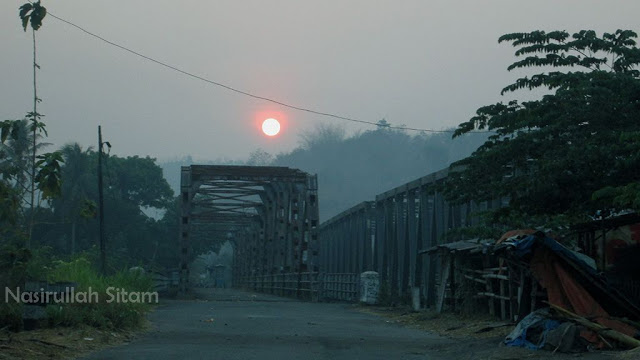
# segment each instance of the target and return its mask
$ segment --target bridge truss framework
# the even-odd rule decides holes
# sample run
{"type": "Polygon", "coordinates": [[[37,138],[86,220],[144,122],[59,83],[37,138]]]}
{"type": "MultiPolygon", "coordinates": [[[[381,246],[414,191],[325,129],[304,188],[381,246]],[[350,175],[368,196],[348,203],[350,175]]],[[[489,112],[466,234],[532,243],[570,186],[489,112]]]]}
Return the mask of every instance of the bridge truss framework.
{"type": "Polygon", "coordinates": [[[241,281],[247,284],[269,275],[297,273],[300,280],[303,274],[318,271],[318,215],[317,176],[286,167],[240,166],[192,165],[181,167],[180,270],[180,291],[184,293],[189,290],[189,264],[191,260],[191,238],[201,224],[215,224],[215,232],[203,235],[229,238],[234,245],[233,277],[235,282],[241,281]]]}
{"type": "Polygon", "coordinates": [[[406,295],[411,288],[420,288],[420,293],[425,305],[430,306],[436,303],[437,276],[441,267],[440,260],[437,253],[426,253],[425,249],[430,249],[443,241],[442,236],[446,231],[478,224],[479,220],[477,213],[504,206],[502,199],[488,201],[453,204],[446,201],[443,194],[438,191],[437,187],[449,174],[449,170],[445,169],[425,176],[380,194],[372,201],[363,202],[341,213],[322,223],[320,227],[320,238],[321,248],[320,273],[361,273],[365,271],[376,271],[389,286],[391,295],[398,298],[406,295]]]}

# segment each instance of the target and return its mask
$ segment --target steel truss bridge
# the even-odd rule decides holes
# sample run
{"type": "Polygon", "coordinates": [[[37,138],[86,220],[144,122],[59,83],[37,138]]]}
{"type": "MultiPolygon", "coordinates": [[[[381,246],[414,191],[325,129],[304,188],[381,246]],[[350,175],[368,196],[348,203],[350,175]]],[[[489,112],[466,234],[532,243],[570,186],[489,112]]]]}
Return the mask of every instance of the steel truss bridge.
{"type": "Polygon", "coordinates": [[[396,298],[402,298],[413,288],[419,289],[421,302],[428,306],[434,305],[436,301],[436,289],[441,289],[436,280],[441,267],[440,259],[436,253],[427,254],[425,250],[434,247],[444,240],[440,238],[446,231],[475,225],[479,222],[478,213],[504,206],[501,200],[452,204],[447,202],[436,186],[447,178],[450,170],[446,169],[425,176],[375,196],[375,201],[365,201],[345,211],[322,223],[320,227],[320,272],[330,274],[361,273],[367,271],[375,271],[379,273],[381,281],[385,281],[390,287],[390,295],[396,298]]]}
{"type": "Polygon", "coordinates": [[[425,250],[438,245],[443,234],[450,230],[478,224],[477,213],[503,206],[502,200],[449,204],[438,190],[438,185],[448,177],[448,169],[432,173],[380,194],[372,201],[364,201],[320,224],[318,218],[317,177],[298,170],[282,167],[216,166],[192,165],[182,168],[181,189],[181,291],[188,291],[189,284],[190,236],[203,224],[215,224],[218,236],[228,236],[234,243],[233,282],[237,286],[278,295],[317,299],[357,300],[359,288],[359,274],[366,271],[376,271],[389,286],[391,297],[402,298],[412,289],[419,289],[421,302],[429,307],[435,303],[440,261],[436,253],[427,254],[425,250]]]}
{"type": "Polygon", "coordinates": [[[232,166],[193,165],[181,167],[180,214],[180,292],[189,291],[189,263],[191,259],[191,237],[206,224],[215,224],[215,232],[204,235],[227,237],[234,245],[233,279],[235,283],[254,284],[268,276],[286,276],[289,286],[297,290],[302,288],[301,283],[309,273],[318,273],[318,215],[317,176],[285,167],[232,166]]]}

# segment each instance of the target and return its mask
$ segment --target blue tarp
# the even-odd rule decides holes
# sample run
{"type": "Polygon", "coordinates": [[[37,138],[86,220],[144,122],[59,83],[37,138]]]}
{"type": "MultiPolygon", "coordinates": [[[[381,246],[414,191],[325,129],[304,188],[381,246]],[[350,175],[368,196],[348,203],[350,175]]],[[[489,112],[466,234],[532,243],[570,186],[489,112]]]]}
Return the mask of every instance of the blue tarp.
{"type": "Polygon", "coordinates": [[[519,347],[523,347],[534,350],[541,349],[545,345],[548,332],[559,327],[560,323],[555,320],[549,319],[549,312],[548,308],[544,308],[531,313],[522,319],[513,330],[506,338],[504,342],[507,346],[519,347]],[[534,328],[538,328],[537,330],[541,331],[538,343],[534,343],[527,339],[527,332],[534,328]]]}

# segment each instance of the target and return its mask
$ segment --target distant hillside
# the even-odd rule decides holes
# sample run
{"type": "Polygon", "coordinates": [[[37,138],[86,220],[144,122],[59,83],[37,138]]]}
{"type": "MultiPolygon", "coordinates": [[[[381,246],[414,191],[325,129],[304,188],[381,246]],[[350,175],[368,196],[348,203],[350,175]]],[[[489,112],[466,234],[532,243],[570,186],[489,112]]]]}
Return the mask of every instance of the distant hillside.
{"type": "Polygon", "coordinates": [[[303,145],[289,153],[278,155],[273,162],[274,165],[294,167],[312,173],[318,173],[320,214],[322,222],[362,201],[374,199],[375,195],[427,174],[443,169],[453,162],[468,156],[486,140],[487,134],[472,134],[451,140],[451,133],[425,134],[412,134],[383,128],[358,134],[351,137],[345,137],[340,128],[321,127],[314,132],[303,137],[303,145]]]}
{"type": "MultiPolygon", "coordinates": [[[[451,133],[425,134],[421,133],[415,134],[381,128],[347,137],[341,127],[321,126],[314,131],[303,135],[301,145],[290,152],[274,156],[259,149],[253,152],[247,162],[233,161],[198,161],[197,164],[271,165],[297,168],[310,173],[318,173],[320,216],[322,222],[362,201],[374,199],[375,195],[412,180],[447,167],[450,163],[468,156],[485,141],[487,134],[470,134],[451,140],[451,133]]],[[[179,191],[180,181],[180,167],[193,164],[191,156],[186,158],[161,163],[164,175],[177,196],[179,191]]]]}

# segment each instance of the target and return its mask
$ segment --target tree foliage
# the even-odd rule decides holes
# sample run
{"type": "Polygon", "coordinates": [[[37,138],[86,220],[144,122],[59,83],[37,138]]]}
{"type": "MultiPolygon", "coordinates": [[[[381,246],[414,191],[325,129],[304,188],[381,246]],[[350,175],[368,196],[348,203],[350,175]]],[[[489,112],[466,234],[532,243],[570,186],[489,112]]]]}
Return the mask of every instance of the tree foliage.
{"type": "MultiPolygon", "coordinates": [[[[163,176],[162,171],[153,158],[133,156],[129,157],[107,156],[104,160],[104,182],[105,230],[110,267],[116,269],[126,265],[151,264],[154,260],[162,258],[166,267],[174,267],[178,262],[175,250],[177,246],[178,218],[173,193],[163,176]]],[[[84,150],[77,144],[67,144],[60,151],[66,163],[61,168],[62,183],[60,196],[54,200],[46,213],[41,214],[42,223],[37,226],[34,237],[35,243],[52,247],[58,255],[84,251],[92,251],[97,243],[98,233],[96,204],[98,200],[97,175],[97,153],[91,149],[84,150]]]]}
{"type": "Polygon", "coordinates": [[[115,156],[111,156],[107,161],[107,175],[110,182],[110,188],[117,198],[139,207],[146,207],[165,208],[173,201],[173,192],[166,181],[163,177],[162,170],[155,162],[155,158],[134,156],[123,158],[115,156]]]}
{"type": "Polygon", "coordinates": [[[33,30],[37,30],[42,26],[42,22],[47,13],[47,11],[45,7],[41,5],[40,1],[32,3],[26,3],[19,8],[19,15],[22,21],[22,25],[25,32],[29,23],[33,30]]]}
{"type": "Polygon", "coordinates": [[[480,107],[470,120],[460,124],[454,135],[456,137],[476,129],[489,129],[495,133],[469,157],[451,165],[454,171],[445,188],[446,197],[454,201],[506,198],[510,200],[508,208],[501,212],[524,215],[581,215],[600,207],[614,205],[602,201],[603,197],[594,198],[593,193],[606,187],[624,187],[640,180],[640,174],[637,170],[640,163],[640,73],[638,69],[640,50],[636,46],[636,32],[621,30],[599,36],[593,31],[584,30],[572,35],[564,31],[520,33],[507,34],[499,38],[499,42],[510,42],[517,50],[514,55],[520,59],[507,69],[542,68],[543,72],[520,78],[502,90],[503,95],[522,89],[546,89],[547,94],[536,100],[518,102],[517,100],[480,107]]]}
{"type": "MultiPolygon", "coordinates": [[[[31,171],[35,168],[34,181],[34,187],[39,191],[42,199],[51,200],[60,193],[61,183],[61,166],[64,161],[60,152],[44,153],[38,156],[34,168],[30,164],[31,154],[32,134],[34,123],[24,119],[22,120],[7,120],[0,122],[0,204],[2,209],[0,213],[0,223],[7,221],[15,225],[26,224],[25,215],[23,211],[25,206],[29,205],[26,199],[30,186],[31,171]]],[[[46,131],[42,123],[37,123],[36,134],[46,131]]],[[[39,143],[38,146],[45,146],[45,143],[39,143]]]]}

